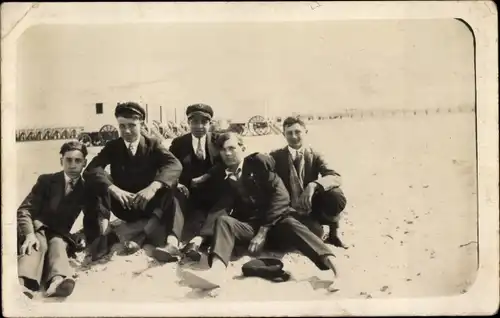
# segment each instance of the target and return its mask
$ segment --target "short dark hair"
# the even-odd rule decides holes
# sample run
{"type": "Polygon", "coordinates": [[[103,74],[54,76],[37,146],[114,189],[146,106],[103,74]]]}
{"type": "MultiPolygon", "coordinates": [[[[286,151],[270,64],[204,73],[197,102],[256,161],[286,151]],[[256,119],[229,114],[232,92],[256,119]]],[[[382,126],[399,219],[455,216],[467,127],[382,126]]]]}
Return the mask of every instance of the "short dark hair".
{"type": "Polygon", "coordinates": [[[290,116],[291,117],[287,117],[283,122],[283,131],[287,128],[295,124],[298,124],[305,128],[306,128],[306,124],[305,123],[302,119],[298,117],[294,117],[290,116]]]}
{"type": "Polygon", "coordinates": [[[61,147],[60,152],[59,152],[61,156],[64,156],[65,153],[69,151],[77,150],[81,152],[82,153],[84,157],[86,157],[88,153],[87,148],[84,144],[79,141],[75,141],[69,141],[64,143],[61,147]]]}
{"type": "Polygon", "coordinates": [[[238,142],[238,145],[242,147],[244,146],[244,142],[242,136],[237,133],[229,131],[225,132],[223,132],[218,135],[216,140],[215,145],[218,150],[222,150],[224,146],[224,143],[228,140],[233,136],[237,138],[238,142]]]}

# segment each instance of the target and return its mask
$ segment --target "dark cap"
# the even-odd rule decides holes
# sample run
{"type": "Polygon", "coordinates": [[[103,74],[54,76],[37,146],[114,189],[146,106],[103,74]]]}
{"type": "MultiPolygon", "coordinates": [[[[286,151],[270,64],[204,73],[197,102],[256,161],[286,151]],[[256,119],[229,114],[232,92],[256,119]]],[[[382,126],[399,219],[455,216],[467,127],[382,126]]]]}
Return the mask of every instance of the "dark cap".
{"type": "Polygon", "coordinates": [[[130,117],[134,115],[137,115],[141,117],[141,119],[144,119],[146,114],[145,115],[145,111],[138,103],[132,102],[128,102],[124,103],[120,103],[116,106],[115,111],[115,117],[130,117]]]}
{"type": "Polygon", "coordinates": [[[283,282],[287,281],[292,277],[289,273],[283,270],[283,263],[279,259],[273,258],[257,258],[245,263],[242,267],[242,271],[244,276],[249,277],[259,277],[275,282],[283,282]]]}
{"type": "Polygon", "coordinates": [[[214,113],[212,107],[208,105],[199,103],[200,104],[194,104],[187,107],[186,112],[188,119],[195,115],[200,115],[206,118],[211,119],[212,119],[214,113]]]}

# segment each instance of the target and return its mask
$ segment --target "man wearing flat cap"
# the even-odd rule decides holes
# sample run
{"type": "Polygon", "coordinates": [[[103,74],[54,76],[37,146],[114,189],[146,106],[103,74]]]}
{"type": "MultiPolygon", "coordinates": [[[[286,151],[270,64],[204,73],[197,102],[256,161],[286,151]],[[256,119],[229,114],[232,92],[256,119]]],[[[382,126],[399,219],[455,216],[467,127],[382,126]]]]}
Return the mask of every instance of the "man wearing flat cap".
{"type": "MultiPolygon", "coordinates": [[[[173,140],[170,147],[170,151],[177,157],[182,164],[183,168],[179,181],[178,187],[179,191],[178,195],[180,205],[183,211],[187,223],[194,220],[195,213],[199,213],[204,219],[206,214],[215,202],[217,198],[217,176],[212,176],[205,182],[203,179],[208,173],[220,160],[218,153],[213,144],[212,140],[212,136],[209,130],[214,113],[212,107],[208,105],[199,103],[188,106],[186,110],[190,132],[173,140]]],[[[196,260],[200,255],[198,251],[202,241],[201,237],[195,237],[185,247],[182,252],[189,257],[193,256],[196,260]]],[[[170,258],[169,252],[158,249],[153,253],[159,261],[170,258]]],[[[193,232],[197,232],[196,225],[193,232]]]]}
{"type": "MultiPolygon", "coordinates": [[[[144,123],[145,111],[139,104],[132,102],[118,104],[115,110],[115,116],[117,120],[121,137],[107,143],[104,147],[90,163],[84,173],[89,195],[88,210],[84,224],[95,229],[94,235],[86,240],[91,243],[115,234],[111,232],[108,224],[111,212],[118,218],[126,222],[128,229],[128,236],[125,240],[125,252],[133,253],[140,249],[145,242],[161,247],[167,241],[175,241],[180,237],[183,224],[183,216],[174,199],[174,194],[182,169],[181,163],[159,140],[140,133],[144,123]],[[110,175],[104,170],[109,166],[110,175]]],[[[97,250],[98,256],[93,255],[94,260],[101,257],[109,251],[109,246],[104,246],[105,251],[97,250]]]]}

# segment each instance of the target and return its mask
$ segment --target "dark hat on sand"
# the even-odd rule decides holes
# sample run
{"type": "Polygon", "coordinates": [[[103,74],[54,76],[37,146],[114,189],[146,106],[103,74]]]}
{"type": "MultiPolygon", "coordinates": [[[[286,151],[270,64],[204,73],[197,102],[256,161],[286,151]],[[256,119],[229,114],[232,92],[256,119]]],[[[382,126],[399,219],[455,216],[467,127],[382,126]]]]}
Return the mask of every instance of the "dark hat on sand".
{"type": "Polygon", "coordinates": [[[127,102],[125,103],[120,103],[116,106],[115,111],[115,117],[128,117],[132,115],[137,115],[141,117],[141,119],[144,119],[146,114],[144,109],[137,103],[133,102],[127,102]]]}
{"type": "Polygon", "coordinates": [[[208,105],[199,103],[200,104],[194,104],[187,107],[186,112],[188,119],[195,115],[200,115],[208,119],[212,119],[212,118],[214,114],[212,107],[208,105]]]}
{"type": "Polygon", "coordinates": [[[280,259],[272,258],[257,258],[245,263],[242,267],[242,271],[244,276],[249,277],[259,277],[274,282],[283,282],[288,281],[291,277],[290,273],[283,270],[283,264],[280,259]]]}

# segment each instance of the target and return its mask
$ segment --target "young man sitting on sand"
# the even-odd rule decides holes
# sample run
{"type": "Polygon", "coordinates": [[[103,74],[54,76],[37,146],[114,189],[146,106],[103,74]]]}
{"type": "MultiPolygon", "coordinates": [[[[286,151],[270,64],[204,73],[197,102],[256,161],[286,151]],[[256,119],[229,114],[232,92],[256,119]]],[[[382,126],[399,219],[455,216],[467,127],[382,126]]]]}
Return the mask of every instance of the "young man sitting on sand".
{"type": "MultiPolygon", "coordinates": [[[[89,164],[84,174],[90,199],[88,203],[88,212],[84,221],[89,227],[93,225],[96,233],[86,240],[94,246],[99,246],[99,240],[93,243],[96,237],[105,238],[114,234],[109,227],[109,220],[111,212],[118,218],[126,222],[130,238],[126,240],[124,244],[126,254],[132,254],[139,250],[148,239],[153,245],[161,247],[166,246],[177,250],[183,226],[183,216],[177,202],[174,198],[178,180],[182,170],[182,166],[178,159],[157,139],[141,133],[145,116],[145,111],[139,104],[132,102],[118,104],[115,110],[115,116],[118,122],[121,138],[110,141],[104,147],[89,164]],[[110,176],[104,169],[110,165],[110,176]]],[[[93,257],[95,261],[109,252],[110,245],[104,244],[103,248],[96,248],[93,257]]]]}
{"type": "Polygon", "coordinates": [[[75,243],[70,236],[70,231],[75,221],[84,208],[84,187],[81,173],[86,164],[87,149],[83,144],[77,141],[71,141],[63,144],[60,150],[61,157],[60,162],[64,170],[57,173],[40,175],[31,191],[21,204],[17,211],[19,244],[21,243],[18,260],[18,269],[19,281],[26,296],[30,298],[34,296],[33,292],[40,289],[42,277],[46,276],[47,281],[46,297],[67,297],[72,293],[75,286],[75,281],[72,277],[72,270],[70,266],[67,252],[68,248],[74,248],[75,243]]]}
{"type": "Polygon", "coordinates": [[[235,133],[228,132],[220,135],[216,144],[226,168],[226,178],[221,186],[224,190],[224,195],[212,210],[205,223],[203,233],[212,237],[209,255],[209,264],[211,268],[206,271],[199,271],[192,269],[186,269],[181,272],[182,276],[191,287],[203,289],[215,289],[222,287],[227,277],[226,270],[236,241],[249,243],[248,249],[250,253],[255,254],[261,251],[267,239],[282,244],[289,248],[295,248],[315,263],[320,270],[332,270],[335,277],[336,271],[333,260],[334,256],[330,249],[314,234],[304,225],[288,214],[291,212],[289,195],[280,178],[274,171],[274,162],[271,157],[257,153],[245,157],[245,148],[241,136],[235,133]]]}
{"type": "Polygon", "coordinates": [[[329,226],[328,235],[324,236],[324,241],[339,247],[346,248],[338,235],[338,231],[340,215],[346,205],[346,199],[341,189],[341,176],[328,163],[321,154],[305,144],[307,132],[306,125],[300,118],[288,117],[283,122],[283,133],[288,145],[270,153],[276,163],[276,171],[282,180],[290,195],[292,205],[300,214],[296,217],[322,238],[324,233],[322,226],[329,226]]]}

